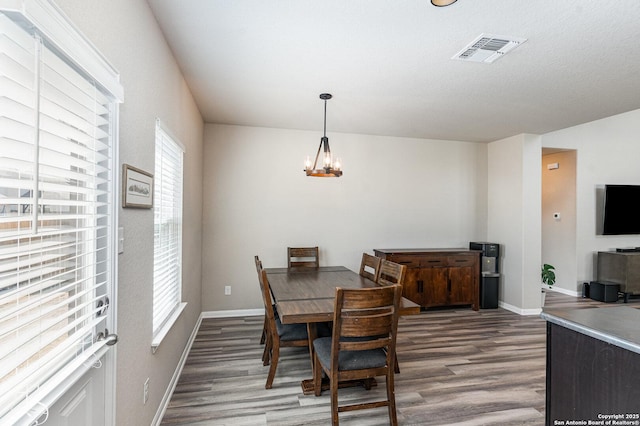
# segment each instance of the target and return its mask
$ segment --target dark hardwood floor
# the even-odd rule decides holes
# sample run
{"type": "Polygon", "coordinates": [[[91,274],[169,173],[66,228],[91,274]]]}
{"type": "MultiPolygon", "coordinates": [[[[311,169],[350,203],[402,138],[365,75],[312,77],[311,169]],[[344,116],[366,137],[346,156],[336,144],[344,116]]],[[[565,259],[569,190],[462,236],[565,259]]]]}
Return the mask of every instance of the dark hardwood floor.
{"type": "MultiPolygon", "coordinates": [[[[503,309],[475,310],[464,309],[428,310],[419,315],[400,318],[397,350],[401,373],[396,375],[396,393],[398,421],[402,425],[544,425],[545,393],[545,322],[537,316],[520,316],[503,309]]],[[[330,403],[328,390],[319,397],[301,394],[300,381],[311,377],[311,365],[306,349],[283,348],[272,390],[264,389],[268,368],[261,364],[262,347],[259,343],[263,316],[221,319],[204,319],[161,425],[330,425],[330,403]]],[[[388,425],[386,408],[339,414],[342,425],[388,425]]],[[[610,308],[623,303],[605,303],[549,292],[545,307],[610,308]]],[[[383,383],[367,391],[362,388],[341,389],[339,400],[365,400],[384,393],[383,383]]],[[[631,299],[630,305],[640,308],[640,299],[631,299]]]]}

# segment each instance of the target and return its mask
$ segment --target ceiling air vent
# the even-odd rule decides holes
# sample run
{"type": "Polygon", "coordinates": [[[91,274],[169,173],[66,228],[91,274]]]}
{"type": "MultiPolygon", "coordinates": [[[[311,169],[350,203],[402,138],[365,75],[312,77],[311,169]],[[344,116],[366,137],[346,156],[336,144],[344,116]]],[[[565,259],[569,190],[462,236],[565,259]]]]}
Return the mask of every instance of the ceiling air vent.
{"type": "Polygon", "coordinates": [[[528,39],[506,36],[501,36],[485,34],[481,35],[459,52],[451,58],[453,59],[474,62],[491,63],[503,56],[507,53],[526,41],[528,39]]]}

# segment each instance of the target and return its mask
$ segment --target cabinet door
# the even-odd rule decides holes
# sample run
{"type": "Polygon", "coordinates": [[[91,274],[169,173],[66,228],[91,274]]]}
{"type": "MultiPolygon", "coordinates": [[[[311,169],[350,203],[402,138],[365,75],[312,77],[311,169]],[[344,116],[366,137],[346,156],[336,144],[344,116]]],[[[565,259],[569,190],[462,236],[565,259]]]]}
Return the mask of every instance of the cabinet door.
{"type": "Polygon", "coordinates": [[[444,267],[430,267],[421,269],[421,279],[423,282],[423,288],[424,292],[423,297],[423,306],[427,307],[434,306],[443,306],[448,304],[448,268],[444,267]]]}
{"type": "Polygon", "coordinates": [[[394,254],[388,257],[388,260],[406,266],[406,270],[403,282],[403,297],[404,297],[422,306],[423,297],[420,273],[420,257],[414,255],[398,254],[394,254]]]}
{"type": "Polygon", "coordinates": [[[449,268],[449,303],[452,304],[474,304],[474,298],[473,283],[476,272],[475,268],[469,266],[464,267],[453,267],[449,268]]]}
{"type": "Polygon", "coordinates": [[[422,306],[423,304],[423,284],[421,270],[419,267],[408,267],[405,274],[403,285],[403,296],[408,299],[422,306]]]}

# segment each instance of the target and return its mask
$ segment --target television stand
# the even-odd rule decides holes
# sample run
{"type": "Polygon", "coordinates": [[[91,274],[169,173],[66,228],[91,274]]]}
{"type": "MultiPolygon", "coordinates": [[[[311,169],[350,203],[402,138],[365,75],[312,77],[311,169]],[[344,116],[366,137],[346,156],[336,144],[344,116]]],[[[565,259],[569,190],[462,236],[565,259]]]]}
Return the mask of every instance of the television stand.
{"type": "Polygon", "coordinates": [[[635,247],[633,248],[616,248],[616,252],[621,253],[631,253],[640,252],[640,247],[635,247]]]}
{"type": "Polygon", "coordinates": [[[616,250],[615,252],[611,251],[607,252],[598,252],[597,257],[597,276],[596,281],[601,282],[608,282],[620,285],[619,291],[623,294],[625,301],[628,301],[630,295],[640,295],[640,251],[622,252],[616,250]]]}

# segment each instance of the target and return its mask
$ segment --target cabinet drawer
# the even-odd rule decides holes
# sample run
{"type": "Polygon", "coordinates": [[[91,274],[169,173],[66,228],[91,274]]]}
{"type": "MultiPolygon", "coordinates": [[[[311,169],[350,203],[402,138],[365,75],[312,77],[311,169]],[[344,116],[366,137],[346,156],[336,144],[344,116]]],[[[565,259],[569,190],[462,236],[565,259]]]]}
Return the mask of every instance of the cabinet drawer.
{"type": "Polygon", "coordinates": [[[447,259],[447,265],[451,267],[458,267],[475,266],[476,260],[476,256],[469,256],[458,255],[454,256],[449,256],[447,259]]]}
{"type": "Polygon", "coordinates": [[[447,265],[447,257],[445,256],[423,256],[421,259],[420,263],[422,267],[446,267],[447,265]]]}
{"type": "Polygon", "coordinates": [[[407,268],[415,268],[420,267],[420,256],[402,255],[392,255],[388,256],[388,260],[392,262],[398,263],[398,264],[407,266],[407,268]]]}

